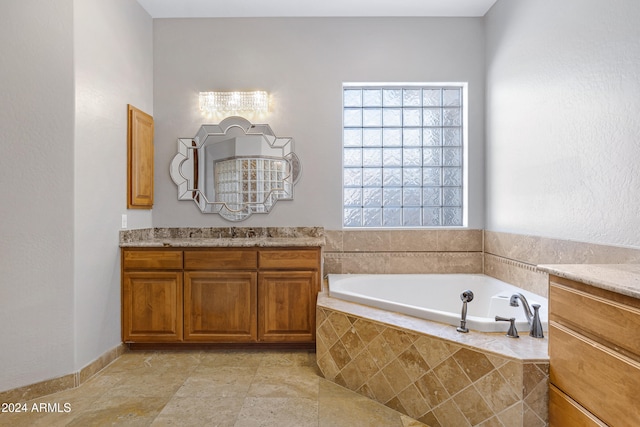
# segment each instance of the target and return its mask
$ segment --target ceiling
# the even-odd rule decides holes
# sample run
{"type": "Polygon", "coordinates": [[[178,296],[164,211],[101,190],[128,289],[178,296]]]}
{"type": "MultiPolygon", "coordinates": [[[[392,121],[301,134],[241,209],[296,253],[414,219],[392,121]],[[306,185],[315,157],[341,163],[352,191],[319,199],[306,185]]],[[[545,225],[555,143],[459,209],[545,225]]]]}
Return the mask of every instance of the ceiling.
{"type": "Polygon", "coordinates": [[[154,18],[195,18],[218,17],[381,17],[385,16],[394,17],[416,16],[423,17],[474,17],[483,16],[497,0],[136,0],[154,18]]]}

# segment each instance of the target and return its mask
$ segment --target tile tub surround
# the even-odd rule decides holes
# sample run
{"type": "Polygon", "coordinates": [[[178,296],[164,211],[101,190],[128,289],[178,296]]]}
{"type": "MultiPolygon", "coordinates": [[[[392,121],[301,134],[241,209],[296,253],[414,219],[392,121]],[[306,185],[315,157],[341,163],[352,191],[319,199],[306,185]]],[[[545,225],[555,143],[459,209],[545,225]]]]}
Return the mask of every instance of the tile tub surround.
{"type": "Polygon", "coordinates": [[[256,247],[274,247],[299,246],[320,247],[325,245],[324,227],[222,227],[200,228],[182,227],[180,228],[157,228],[126,230],[120,231],[119,239],[121,247],[256,247]]]}
{"type": "Polygon", "coordinates": [[[537,266],[541,264],[640,264],[640,249],[635,248],[597,244],[535,236],[490,231],[484,230],[484,274],[494,277],[540,295],[548,297],[548,273],[537,266]]]}
{"type": "Polygon", "coordinates": [[[317,357],[318,365],[324,377],[433,427],[502,425],[512,427],[526,427],[545,426],[547,422],[548,400],[548,372],[547,339],[534,339],[523,333],[519,339],[511,339],[501,334],[474,333],[458,334],[454,327],[335,299],[324,293],[319,295],[317,313],[317,357]]]}
{"type": "Polygon", "coordinates": [[[339,274],[360,273],[376,274],[389,273],[482,273],[483,263],[483,230],[460,230],[456,229],[434,230],[416,230],[325,230],[326,243],[324,250],[324,274],[333,273],[339,274]]]}

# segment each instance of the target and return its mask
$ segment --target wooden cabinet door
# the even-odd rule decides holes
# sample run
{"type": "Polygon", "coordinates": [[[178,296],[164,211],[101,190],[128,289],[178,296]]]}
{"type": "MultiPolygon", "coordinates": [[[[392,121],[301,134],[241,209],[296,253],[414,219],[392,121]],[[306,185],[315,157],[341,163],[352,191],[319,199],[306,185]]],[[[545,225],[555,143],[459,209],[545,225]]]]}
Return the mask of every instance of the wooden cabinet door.
{"type": "Polygon", "coordinates": [[[128,107],[128,183],[127,187],[128,193],[127,208],[132,209],[151,209],[153,204],[154,182],[154,148],[153,144],[154,132],[154,126],[153,117],[130,105],[128,107]]]}
{"type": "Polygon", "coordinates": [[[123,342],[176,342],[182,340],[183,332],[183,312],[182,307],[183,293],[182,272],[139,271],[135,272],[124,272],[123,277],[122,302],[122,326],[123,342]]]}
{"type": "Polygon", "coordinates": [[[256,342],[256,280],[257,274],[253,272],[223,272],[201,271],[185,271],[184,335],[185,341],[216,342],[256,342]]]}
{"type": "Polygon", "coordinates": [[[259,341],[272,342],[315,342],[315,301],[317,294],[318,273],[314,271],[273,271],[273,272],[260,272],[258,284],[258,337],[259,341]]]}

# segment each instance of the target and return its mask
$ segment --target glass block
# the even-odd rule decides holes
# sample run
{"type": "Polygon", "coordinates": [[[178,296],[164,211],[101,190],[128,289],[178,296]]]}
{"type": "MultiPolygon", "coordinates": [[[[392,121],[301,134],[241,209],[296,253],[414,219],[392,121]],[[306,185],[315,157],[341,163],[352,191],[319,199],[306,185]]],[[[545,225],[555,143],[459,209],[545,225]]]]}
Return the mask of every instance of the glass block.
{"type": "Polygon", "coordinates": [[[442,152],[442,148],[437,148],[425,147],[423,150],[423,164],[426,166],[441,166],[442,152]]]}
{"type": "Polygon", "coordinates": [[[444,159],[444,166],[462,166],[462,149],[457,147],[447,147],[443,149],[444,159]]]}
{"type": "Polygon", "coordinates": [[[343,172],[343,180],[344,186],[362,186],[362,169],[358,168],[345,168],[343,172]]]}
{"type": "Polygon", "coordinates": [[[441,126],[441,120],[442,110],[439,108],[424,108],[423,111],[423,126],[441,126]]]}
{"type": "Polygon", "coordinates": [[[423,185],[428,186],[437,186],[441,185],[441,168],[433,167],[424,167],[423,170],[423,185]]]}
{"type": "Polygon", "coordinates": [[[344,226],[349,227],[358,227],[362,226],[362,217],[361,213],[362,209],[360,208],[344,208],[344,226]]]}
{"type": "Polygon", "coordinates": [[[421,188],[410,187],[412,188],[404,188],[403,191],[402,202],[403,206],[421,206],[421,188]]]}
{"type": "Polygon", "coordinates": [[[363,89],[363,98],[362,105],[365,107],[378,107],[382,106],[382,89],[363,89]]]}
{"type": "Polygon", "coordinates": [[[403,168],[403,186],[414,187],[421,186],[422,182],[422,168],[403,168]]]}
{"type": "Polygon", "coordinates": [[[403,106],[407,107],[408,106],[422,106],[422,89],[403,89],[403,106]]]}
{"type": "Polygon", "coordinates": [[[442,210],[442,221],[443,225],[448,226],[462,226],[462,208],[444,207],[442,210]]]}
{"type": "Polygon", "coordinates": [[[343,101],[344,103],[344,107],[360,107],[362,104],[362,91],[359,89],[344,89],[344,97],[343,101]]]}
{"type": "Polygon", "coordinates": [[[424,128],[423,133],[424,145],[429,146],[438,146],[442,145],[441,134],[442,136],[442,128],[424,128]]]}
{"type": "Polygon", "coordinates": [[[456,207],[462,206],[462,189],[459,187],[444,187],[443,190],[443,206],[458,206],[456,207]]]}
{"type": "Polygon", "coordinates": [[[402,225],[402,215],[401,208],[395,207],[391,208],[383,208],[383,226],[389,227],[400,226],[402,225]]]}
{"type": "Polygon", "coordinates": [[[361,129],[345,129],[343,134],[344,144],[345,147],[352,146],[358,146],[358,147],[362,145],[362,133],[361,129]]]}
{"type": "Polygon", "coordinates": [[[363,206],[382,206],[382,188],[364,188],[362,193],[363,197],[363,206]]]}
{"type": "Polygon", "coordinates": [[[382,169],[376,168],[366,168],[362,170],[363,178],[362,176],[363,182],[363,186],[368,187],[381,187],[383,183],[382,178],[382,169]]]}
{"type": "Polygon", "coordinates": [[[402,134],[403,138],[403,146],[421,146],[422,134],[422,129],[409,128],[411,129],[404,129],[402,134]]]}
{"type": "Polygon", "coordinates": [[[444,130],[444,145],[451,146],[462,146],[461,132],[461,128],[448,128],[444,130]]]}
{"type": "Polygon", "coordinates": [[[383,89],[383,106],[386,107],[402,106],[402,89],[383,89]]]}
{"type": "Polygon", "coordinates": [[[421,109],[405,108],[403,110],[403,126],[421,126],[421,109]]]}
{"type": "Polygon", "coordinates": [[[443,126],[461,126],[461,110],[458,108],[444,108],[443,111],[443,126]]]}
{"type": "Polygon", "coordinates": [[[345,188],[343,193],[344,199],[344,206],[362,206],[362,188],[345,188]]]}
{"type": "Polygon", "coordinates": [[[443,185],[448,186],[462,186],[462,168],[443,168],[443,185]]]}
{"type": "Polygon", "coordinates": [[[426,206],[441,206],[442,202],[441,193],[441,187],[423,187],[423,204],[426,206]]]}
{"type": "Polygon", "coordinates": [[[363,129],[362,134],[363,132],[363,146],[382,146],[382,129],[377,129],[363,129]]]}
{"type": "Polygon", "coordinates": [[[403,166],[422,166],[422,149],[418,148],[404,148],[403,151],[403,166]]]}
{"type": "Polygon", "coordinates": [[[383,188],[383,206],[402,206],[402,188],[383,188]]]}
{"type": "Polygon", "coordinates": [[[344,127],[361,127],[362,123],[362,109],[350,109],[344,108],[344,127]]]}
{"type": "Polygon", "coordinates": [[[364,208],[362,214],[363,212],[363,221],[365,227],[382,227],[382,208],[364,208]]]}
{"type": "Polygon", "coordinates": [[[402,126],[402,109],[398,108],[384,108],[383,111],[383,126],[387,127],[398,126],[402,126]]]}
{"type": "Polygon", "coordinates": [[[369,167],[382,166],[382,148],[364,148],[363,151],[363,167],[369,167]]]}
{"type": "Polygon", "coordinates": [[[400,186],[402,182],[402,168],[384,168],[383,171],[383,186],[400,186]]]}
{"type": "Polygon", "coordinates": [[[457,89],[443,89],[443,106],[461,106],[461,89],[455,88],[457,89]]]}
{"type": "Polygon", "coordinates": [[[441,89],[423,89],[423,106],[427,107],[428,106],[441,106],[441,89]]]}
{"type": "Polygon", "coordinates": [[[346,148],[342,151],[344,152],[343,159],[343,163],[345,167],[357,167],[362,166],[362,150],[358,148],[346,148]]]}
{"type": "Polygon", "coordinates": [[[402,166],[402,148],[383,148],[383,164],[385,167],[392,166],[402,166]]]}
{"type": "Polygon", "coordinates": [[[383,129],[383,146],[400,146],[402,143],[402,129],[383,129]]]}
{"type": "Polygon", "coordinates": [[[441,221],[440,217],[441,213],[441,208],[437,207],[424,207],[423,210],[423,226],[441,226],[441,221]]]}
{"type": "Polygon", "coordinates": [[[407,227],[414,226],[421,226],[421,213],[422,213],[420,208],[403,208],[403,226],[407,227]]]}
{"type": "Polygon", "coordinates": [[[368,127],[372,127],[376,126],[378,127],[382,126],[382,109],[363,109],[363,126],[368,127]]]}

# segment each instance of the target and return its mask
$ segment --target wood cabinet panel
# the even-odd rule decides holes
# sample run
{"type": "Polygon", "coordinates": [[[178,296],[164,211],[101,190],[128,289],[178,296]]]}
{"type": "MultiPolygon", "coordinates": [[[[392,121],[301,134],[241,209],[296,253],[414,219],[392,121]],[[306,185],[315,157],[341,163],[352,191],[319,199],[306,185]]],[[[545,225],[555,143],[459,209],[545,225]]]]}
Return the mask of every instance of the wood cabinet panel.
{"type": "Polygon", "coordinates": [[[637,335],[640,328],[640,309],[639,309],[600,297],[553,282],[552,281],[550,287],[551,313],[550,318],[564,325],[569,325],[597,341],[605,342],[618,351],[626,351],[629,356],[640,355],[640,340],[637,335]]]}
{"type": "Polygon", "coordinates": [[[608,427],[603,422],[599,420],[554,386],[550,384],[549,391],[549,427],[608,427]]]}
{"type": "Polygon", "coordinates": [[[320,249],[229,248],[186,249],[166,248],[122,248],[122,309],[123,341],[145,343],[189,342],[194,343],[278,343],[313,344],[315,340],[315,317],[317,293],[320,285],[320,249]]]}
{"type": "Polygon", "coordinates": [[[182,272],[164,272],[156,271],[154,272],[125,272],[123,276],[122,303],[122,309],[123,341],[154,342],[174,342],[182,340],[183,330],[183,307],[182,303],[183,297],[182,272]]]}
{"type": "Polygon", "coordinates": [[[256,290],[257,274],[253,272],[204,272],[186,271],[184,275],[184,341],[231,342],[247,342],[256,341],[256,290]]]}
{"type": "Polygon", "coordinates": [[[127,188],[127,207],[131,209],[151,209],[153,205],[154,185],[154,149],[153,145],[154,131],[154,124],[151,116],[128,104],[128,156],[127,179],[128,183],[127,188]]]}
{"type": "Polygon", "coordinates": [[[258,337],[260,341],[275,342],[313,342],[315,338],[315,305],[317,290],[318,273],[309,271],[290,271],[285,273],[279,272],[263,272],[259,273],[258,290],[259,305],[258,310],[258,337]]]}
{"type": "Polygon", "coordinates": [[[597,416],[609,425],[628,427],[637,426],[637,422],[640,418],[640,406],[637,402],[637,393],[640,388],[640,364],[572,331],[552,320],[549,327],[550,382],[572,398],[587,410],[597,416]]]}
{"type": "Polygon", "coordinates": [[[318,269],[320,264],[320,250],[316,248],[310,249],[261,249],[259,253],[259,269],[308,270],[318,269]]]}
{"type": "Polygon", "coordinates": [[[176,270],[182,270],[183,266],[183,258],[182,251],[178,250],[135,250],[125,249],[123,252],[123,269],[127,270],[138,269],[153,269],[176,270]]]}
{"type": "Polygon", "coordinates": [[[219,249],[197,250],[185,250],[184,254],[185,260],[184,262],[186,270],[253,270],[257,269],[257,249],[234,248],[232,249],[226,248],[219,249]]]}

